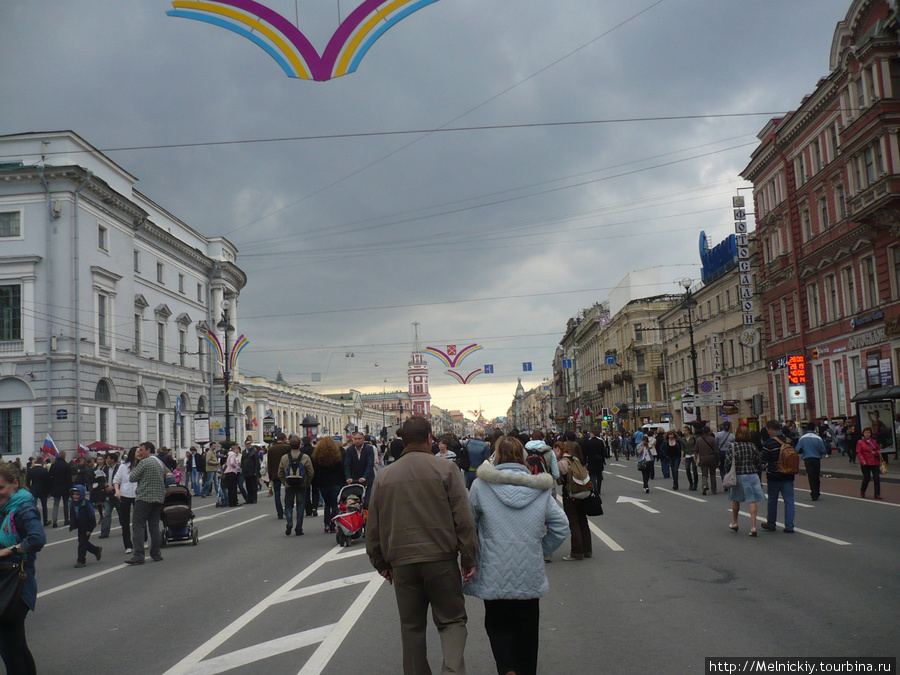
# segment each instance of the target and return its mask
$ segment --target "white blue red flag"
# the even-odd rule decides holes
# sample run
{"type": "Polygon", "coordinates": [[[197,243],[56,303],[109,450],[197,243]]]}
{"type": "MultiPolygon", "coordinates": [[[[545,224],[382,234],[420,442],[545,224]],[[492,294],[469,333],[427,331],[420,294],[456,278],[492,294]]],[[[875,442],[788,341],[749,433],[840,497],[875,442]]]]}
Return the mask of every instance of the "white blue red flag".
{"type": "Polygon", "coordinates": [[[58,457],[58,450],[54,442],[48,432],[46,436],[42,449],[43,453],[50,456],[54,457],[58,457]]]}
{"type": "Polygon", "coordinates": [[[90,449],[82,444],[78,444],[77,449],[77,453],[79,457],[88,457],[90,453],[90,449]]]}

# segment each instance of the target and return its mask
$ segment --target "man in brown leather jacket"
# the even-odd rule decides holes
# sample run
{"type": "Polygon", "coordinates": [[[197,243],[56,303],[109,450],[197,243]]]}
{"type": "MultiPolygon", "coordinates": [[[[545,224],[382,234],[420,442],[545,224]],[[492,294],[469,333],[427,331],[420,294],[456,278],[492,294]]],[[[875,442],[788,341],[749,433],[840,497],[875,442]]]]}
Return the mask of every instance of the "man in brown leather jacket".
{"type": "Polygon", "coordinates": [[[405,422],[400,433],[405,445],[400,458],[376,474],[366,530],[367,551],[373,565],[385,579],[394,584],[400,618],[403,653],[403,670],[406,675],[430,674],[426,651],[427,606],[431,605],[434,622],[440,633],[443,655],[442,672],[465,673],[464,651],[467,634],[465,605],[461,585],[473,578],[478,544],[475,525],[462,474],[456,465],[434,456],[431,451],[431,425],[425,418],[413,417],[405,422]]]}

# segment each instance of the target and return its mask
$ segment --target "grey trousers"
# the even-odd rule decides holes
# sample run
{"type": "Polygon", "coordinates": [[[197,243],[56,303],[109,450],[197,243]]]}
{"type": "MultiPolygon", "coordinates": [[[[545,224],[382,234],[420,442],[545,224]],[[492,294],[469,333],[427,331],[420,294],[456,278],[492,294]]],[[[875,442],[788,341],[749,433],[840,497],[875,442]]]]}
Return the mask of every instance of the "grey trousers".
{"type": "Polygon", "coordinates": [[[444,657],[441,673],[466,673],[466,664],[463,655],[466,648],[466,603],[462,591],[462,576],[459,569],[459,564],[455,559],[398,566],[394,568],[394,592],[397,597],[397,608],[400,613],[400,638],[403,645],[403,675],[431,675],[425,643],[425,633],[428,615],[428,605],[431,605],[431,615],[440,636],[444,657]]]}
{"type": "Polygon", "coordinates": [[[426,640],[427,611],[430,604],[434,623],[438,630],[443,652],[442,673],[465,673],[464,650],[467,637],[465,602],[462,590],[462,579],[457,559],[443,561],[427,562],[393,567],[394,587],[400,617],[404,675],[432,675],[427,659],[426,640]]]}

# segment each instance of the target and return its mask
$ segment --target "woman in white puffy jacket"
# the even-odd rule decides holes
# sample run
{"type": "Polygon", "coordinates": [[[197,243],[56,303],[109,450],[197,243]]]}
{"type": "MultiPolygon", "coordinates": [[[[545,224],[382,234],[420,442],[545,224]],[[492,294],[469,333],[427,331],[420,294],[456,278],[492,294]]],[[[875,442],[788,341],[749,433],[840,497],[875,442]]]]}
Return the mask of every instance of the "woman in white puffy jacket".
{"type": "Polygon", "coordinates": [[[549,587],[543,563],[565,540],[569,533],[568,519],[552,495],[554,481],[550,473],[532,475],[525,463],[525,451],[519,439],[503,436],[496,443],[492,464],[486,463],[479,466],[469,497],[477,527],[479,544],[475,575],[464,588],[465,593],[483,599],[485,604],[485,628],[489,637],[498,673],[536,674],[539,632],[539,598],[547,594],[549,587]]]}

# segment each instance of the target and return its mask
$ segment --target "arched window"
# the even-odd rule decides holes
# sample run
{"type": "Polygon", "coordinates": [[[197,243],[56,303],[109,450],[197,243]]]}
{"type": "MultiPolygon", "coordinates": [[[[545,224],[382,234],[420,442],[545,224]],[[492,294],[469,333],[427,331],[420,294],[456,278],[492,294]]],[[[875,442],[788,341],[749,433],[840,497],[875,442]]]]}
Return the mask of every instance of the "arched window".
{"type": "Polygon", "coordinates": [[[111,402],[111,395],[109,386],[105,380],[102,379],[98,381],[95,392],[95,400],[102,402],[111,402]]]}
{"type": "Polygon", "coordinates": [[[146,397],[142,388],[137,388],[137,404],[139,408],[147,407],[147,402],[146,397]]]}
{"type": "Polygon", "coordinates": [[[158,393],[156,400],[156,408],[165,410],[168,409],[166,393],[161,389],[158,393]]]}

